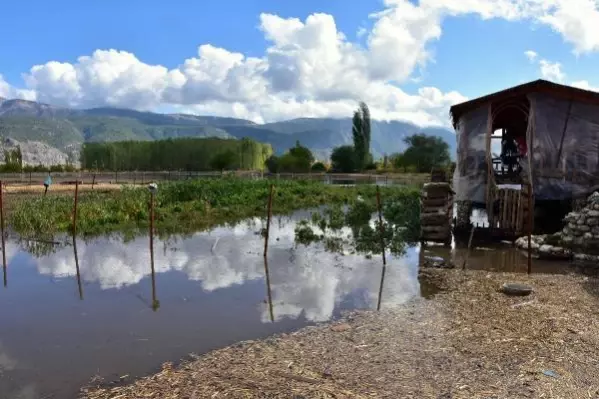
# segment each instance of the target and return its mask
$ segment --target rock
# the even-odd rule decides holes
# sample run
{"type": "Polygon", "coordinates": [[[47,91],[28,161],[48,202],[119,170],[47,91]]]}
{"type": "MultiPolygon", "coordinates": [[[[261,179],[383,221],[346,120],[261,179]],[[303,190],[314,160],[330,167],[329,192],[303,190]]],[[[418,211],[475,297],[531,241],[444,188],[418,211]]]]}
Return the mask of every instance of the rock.
{"type": "Polygon", "coordinates": [[[507,295],[514,296],[526,296],[531,294],[533,290],[532,287],[519,283],[504,283],[501,288],[501,292],[507,295]]]}
{"type": "Polygon", "coordinates": [[[595,218],[591,217],[587,219],[586,224],[589,226],[595,226],[599,225],[599,218],[595,218]]]}
{"type": "Polygon", "coordinates": [[[586,225],[582,225],[578,227],[578,229],[579,231],[584,233],[589,232],[591,231],[591,227],[590,227],[586,225]]]}
{"type": "Polygon", "coordinates": [[[583,237],[585,240],[589,240],[593,239],[593,234],[589,232],[585,232],[587,233],[584,233],[583,237]]]}
{"type": "Polygon", "coordinates": [[[562,238],[562,242],[567,245],[567,244],[571,244],[573,241],[574,240],[573,237],[569,236],[563,236],[562,238]]]}
{"type": "Polygon", "coordinates": [[[592,207],[593,210],[598,211],[599,211],[599,204],[593,204],[592,207]]]}
{"type": "Polygon", "coordinates": [[[578,226],[583,225],[586,223],[586,217],[582,215],[578,218],[578,219],[576,223],[578,226]]]}
{"type": "Polygon", "coordinates": [[[338,325],[331,326],[331,330],[335,332],[342,332],[347,331],[351,329],[351,327],[350,325],[346,323],[341,323],[343,324],[336,324],[338,325]]]}
{"type": "Polygon", "coordinates": [[[599,209],[597,210],[595,210],[595,204],[593,207],[594,209],[588,211],[588,216],[594,218],[599,218],[599,209]]]}

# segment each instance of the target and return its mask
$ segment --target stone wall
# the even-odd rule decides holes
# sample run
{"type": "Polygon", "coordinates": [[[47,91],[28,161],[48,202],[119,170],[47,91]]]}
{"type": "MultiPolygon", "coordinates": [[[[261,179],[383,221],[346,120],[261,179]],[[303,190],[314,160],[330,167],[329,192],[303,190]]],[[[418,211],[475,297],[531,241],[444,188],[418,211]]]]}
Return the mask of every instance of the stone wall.
{"type": "MultiPolygon", "coordinates": [[[[542,257],[556,259],[573,259],[578,261],[595,262],[599,262],[599,192],[596,192],[589,196],[581,210],[571,212],[564,218],[565,226],[560,232],[550,235],[533,236],[531,240],[531,250],[535,253],[542,257]]],[[[516,246],[523,249],[528,249],[528,236],[522,236],[516,242],[516,246]]]]}
{"type": "Polygon", "coordinates": [[[567,215],[564,220],[567,224],[563,229],[561,233],[561,242],[564,246],[572,248],[579,248],[599,253],[599,192],[594,192],[587,200],[586,206],[581,210],[577,212],[572,212],[567,215]]]}

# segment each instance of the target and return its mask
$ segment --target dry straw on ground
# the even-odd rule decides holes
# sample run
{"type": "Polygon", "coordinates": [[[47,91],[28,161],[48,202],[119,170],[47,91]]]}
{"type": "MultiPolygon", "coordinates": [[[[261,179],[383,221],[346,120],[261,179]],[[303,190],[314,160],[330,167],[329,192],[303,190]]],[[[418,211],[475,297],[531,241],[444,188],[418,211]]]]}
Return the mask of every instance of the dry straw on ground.
{"type": "Polygon", "coordinates": [[[444,285],[445,291],[432,300],[419,299],[399,308],[373,312],[358,312],[332,325],[307,328],[293,334],[239,344],[200,356],[177,367],[165,364],[161,372],[122,387],[85,389],[81,396],[87,399],[178,398],[534,398],[597,398],[599,394],[599,281],[580,276],[522,275],[453,270],[430,270],[426,277],[444,285]],[[505,281],[531,284],[535,291],[528,297],[509,297],[497,291],[505,281]]]}

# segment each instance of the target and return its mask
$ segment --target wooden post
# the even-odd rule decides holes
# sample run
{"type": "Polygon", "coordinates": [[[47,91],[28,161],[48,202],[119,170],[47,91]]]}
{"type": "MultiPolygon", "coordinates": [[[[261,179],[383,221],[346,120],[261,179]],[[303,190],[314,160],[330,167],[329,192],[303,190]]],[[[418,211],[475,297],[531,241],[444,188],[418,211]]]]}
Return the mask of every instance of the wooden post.
{"type": "Polygon", "coordinates": [[[379,228],[381,244],[382,256],[383,266],[381,276],[377,306],[377,311],[380,310],[381,306],[382,297],[384,281],[386,270],[386,256],[385,251],[384,230],[382,216],[381,202],[380,195],[380,189],[377,184],[376,191],[376,197],[377,203],[379,224],[379,228]]]}
{"type": "Polygon", "coordinates": [[[4,182],[0,181],[0,231],[1,237],[2,253],[3,275],[4,286],[7,287],[7,266],[6,262],[5,233],[4,213],[3,206],[3,183],[4,182]]]}
{"type": "Polygon", "coordinates": [[[265,274],[266,278],[267,290],[267,296],[268,300],[269,312],[271,322],[274,322],[274,312],[272,300],[272,297],[270,281],[269,270],[267,257],[265,255],[264,260],[265,274]]]}
{"type": "Polygon", "coordinates": [[[272,214],[272,203],[273,189],[274,187],[271,183],[270,187],[268,203],[267,210],[267,223],[265,235],[264,252],[263,256],[266,257],[267,255],[270,229],[270,225],[272,214]]]}
{"type": "Polygon", "coordinates": [[[92,179],[92,184],[91,188],[93,191],[94,187],[96,178],[96,174],[94,172],[92,179]]]}
{"type": "Polygon", "coordinates": [[[474,233],[474,231],[476,227],[473,224],[471,231],[468,243],[467,253],[462,266],[462,270],[464,270],[467,268],[467,264],[468,262],[471,249],[472,242],[474,233]]]}
{"type": "Polygon", "coordinates": [[[382,215],[380,192],[379,186],[377,184],[376,191],[376,196],[378,212],[379,226],[379,228],[381,244],[382,255],[383,265],[386,266],[385,242],[384,239],[384,231],[382,215]]]}
{"type": "Polygon", "coordinates": [[[74,259],[75,259],[76,273],[78,288],[79,296],[80,300],[83,300],[83,292],[81,278],[79,264],[77,246],[76,238],[74,234],[73,233],[72,240],[73,238],[74,259]]]}
{"type": "Polygon", "coordinates": [[[150,262],[151,270],[152,292],[152,308],[155,312],[158,309],[159,305],[156,294],[155,272],[154,261],[154,247],[153,243],[154,225],[154,192],[150,192],[150,223],[149,232],[150,240],[149,244],[150,250],[150,262]]]}
{"type": "Polygon", "coordinates": [[[31,187],[32,183],[32,173],[30,170],[29,175],[29,184],[31,187]]]}
{"type": "Polygon", "coordinates": [[[534,217],[534,213],[532,195],[532,184],[530,181],[528,184],[528,213],[528,266],[527,271],[530,275],[532,271],[532,258],[531,239],[534,217]]]}
{"type": "Polygon", "coordinates": [[[78,180],[76,180],[75,189],[74,200],[73,215],[72,228],[73,236],[75,236],[77,232],[77,220],[78,200],[78,188],[79,184],[78,180]]]}

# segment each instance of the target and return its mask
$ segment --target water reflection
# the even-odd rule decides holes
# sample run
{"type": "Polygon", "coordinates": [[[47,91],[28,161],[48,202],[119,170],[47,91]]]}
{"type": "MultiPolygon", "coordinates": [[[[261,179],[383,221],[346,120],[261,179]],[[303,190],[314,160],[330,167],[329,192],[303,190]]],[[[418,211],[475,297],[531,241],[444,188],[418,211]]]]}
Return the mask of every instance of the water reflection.
{"type": "MultiPolygon", "coordinates": [[[[154,272],[147,237],[139,237],[126,241],[118,236],[82,240],[70,237],[60,245],[36,242],[7,242],[7,258],[14,276],[10,288],[0,291],[0,300],[5,306],[0,332],[0,372],[0,397],[13,398],[24,394],[23,387],[30,387],[37,396],[73,397],[77,389],[96,374],[108,379],[125,374],[137,376],[149,373],[164,360],[176,360],[191,352],[200,353],[242,340],[259,338],[278,332],[295,330],[309,323],[327,321],[348,309],[392,307],[420,294],[421,288],[418,279],[418,248],[409,246],[402,256],[389,255],[387,268],[383,270],[380,256],[368,257],[353,251],[327,251],[323,244],[299,245],[295,242],[296,221],[311,215],[305,211],[292,217],[276,217],[271,224],[268,258],[263,257],[265,220],[255,218],[231,227],[222,227],[183,238],[155,239],[154,272]],[[152,284],[151,300],[146,289],[152,284]],[[72,281],[77,280],[77,294],[72,281]],[[31,254],[22,248],[33,249],[31,254]]],[[[351,235],[351,229],[340,230],[351,235]]]]}

